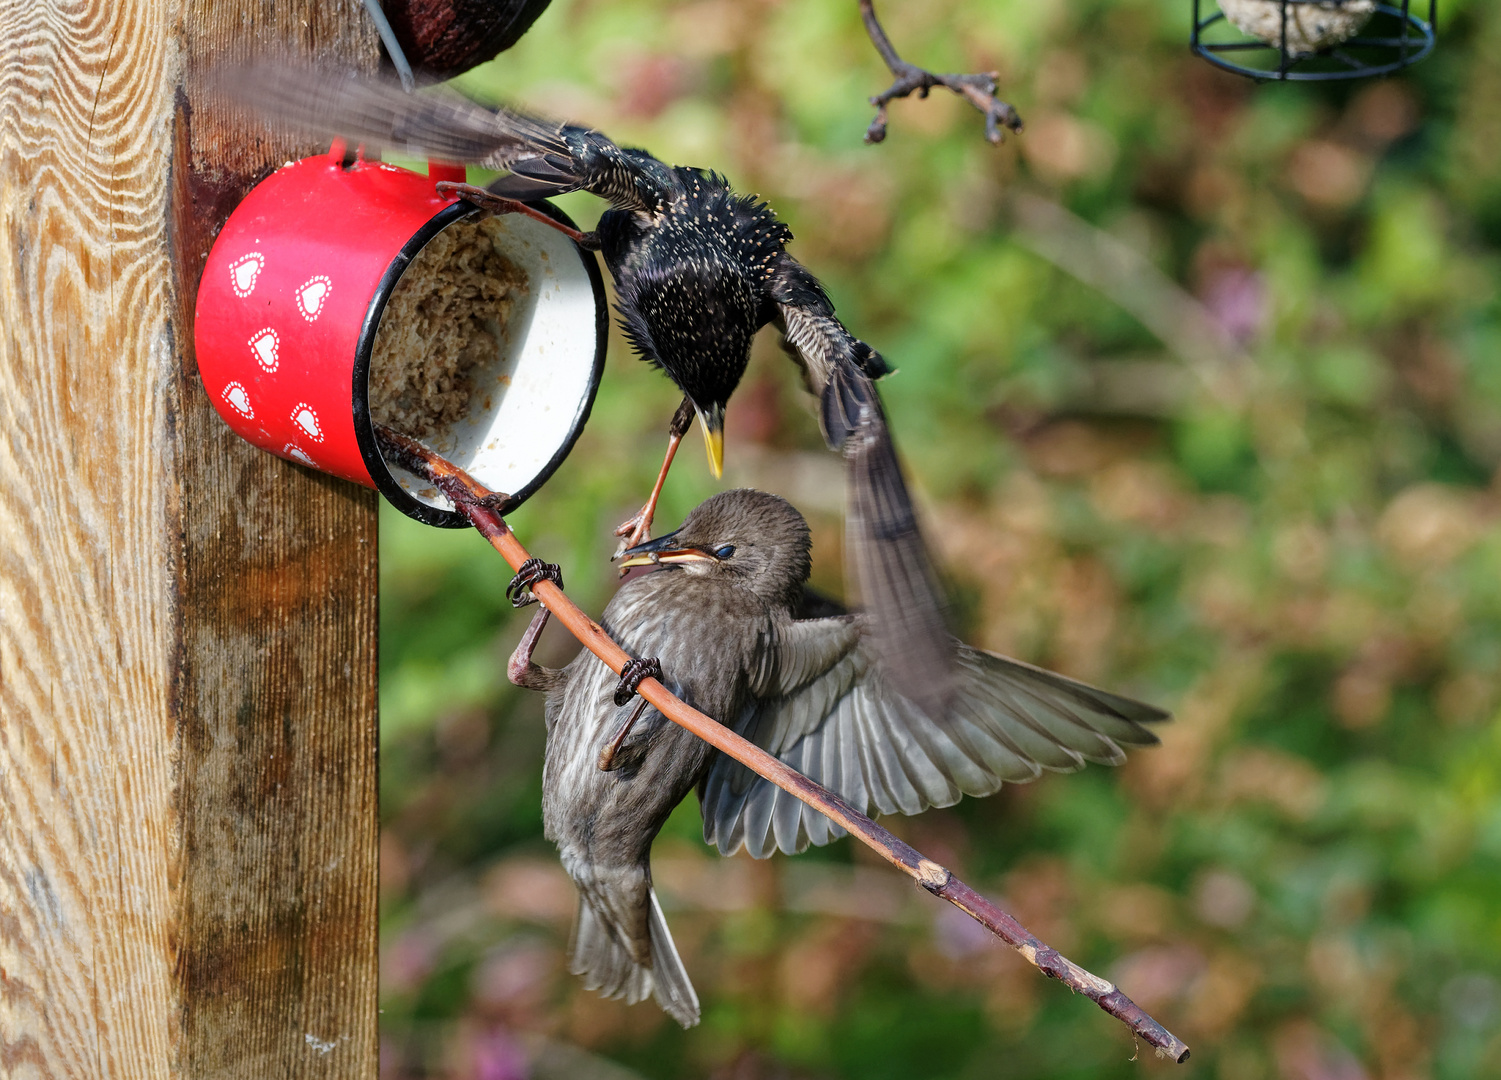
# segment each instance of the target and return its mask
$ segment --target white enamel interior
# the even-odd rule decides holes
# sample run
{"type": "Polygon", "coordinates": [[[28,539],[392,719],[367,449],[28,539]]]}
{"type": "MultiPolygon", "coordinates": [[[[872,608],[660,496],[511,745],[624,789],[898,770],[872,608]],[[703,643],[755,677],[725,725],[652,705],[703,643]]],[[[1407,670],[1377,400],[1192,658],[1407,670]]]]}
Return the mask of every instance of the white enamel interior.
{"type": "MultiPolygon", "coordinates": [[[[433,446],[492,491],[516,493],[538,478],[567,442],[577,416],[589,393],[597,347],[596,299],[589,277],[573,243],[562,233],[524,214],[499,216],[495,246],[528,275],[528,288],[515,300],[501,340],[498,360],[471,373],[475,389],[467,415],[441,431],[433,446]]],[[[433,507],[452,511],[452,504],[427,482],[388,462],[389,473],[412,498],[433,507]]]]}

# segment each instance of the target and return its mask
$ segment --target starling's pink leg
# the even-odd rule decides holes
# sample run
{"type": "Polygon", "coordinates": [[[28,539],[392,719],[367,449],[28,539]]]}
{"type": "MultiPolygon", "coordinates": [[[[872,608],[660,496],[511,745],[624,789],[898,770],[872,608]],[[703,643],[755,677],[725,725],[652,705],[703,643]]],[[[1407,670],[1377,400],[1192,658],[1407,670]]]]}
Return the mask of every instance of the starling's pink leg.
{"type": "Polygon", "coordinates": [[[615,534],[623,538],[616,555],[649,539],[651,526],[660,494],[679,445],[691,425],[694,412],[691,400],[685,397],[674,415],[669,431],[669,445],[658,477],[648,501],[638,513],[615,530],[615,534]]]}
{"type": "Polygon", "coordinates": [[[599,249],[599,240],[595,233],[585,233],[573,228],[518,200],[499,196],[483,188],[468,184],[449,181],[439,181],[435,186],[440,194],[457,196],[495,214],[518,213],[528,216],[562,233],[587,250],[595,251],[599,249]]]}

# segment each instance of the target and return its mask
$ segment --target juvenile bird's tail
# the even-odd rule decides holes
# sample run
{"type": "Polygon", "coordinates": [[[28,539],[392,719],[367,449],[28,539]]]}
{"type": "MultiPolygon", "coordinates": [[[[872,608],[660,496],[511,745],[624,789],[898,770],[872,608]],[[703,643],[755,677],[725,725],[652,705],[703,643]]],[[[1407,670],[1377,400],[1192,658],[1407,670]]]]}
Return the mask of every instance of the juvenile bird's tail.
{"type": "Polygon", "coordinates": [[[617,871],[594,866],[581,876],[565,857],[565,864],[580,890],[579,908],[570,949],[570,972],[583,977],[586,988],[598,991],[607,998],[622,998],[631,1005],[653,995],[660,1007],[687,1029],[699,1023],[699,1001],[680,958],[644,866],[617,871]]]}

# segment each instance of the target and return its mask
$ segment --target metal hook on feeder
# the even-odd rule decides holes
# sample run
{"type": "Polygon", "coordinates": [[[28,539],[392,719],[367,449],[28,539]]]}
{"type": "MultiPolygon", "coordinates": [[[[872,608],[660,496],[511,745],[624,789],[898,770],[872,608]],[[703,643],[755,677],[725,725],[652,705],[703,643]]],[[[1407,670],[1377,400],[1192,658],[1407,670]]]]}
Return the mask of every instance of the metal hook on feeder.
{"type": "Polygon", "coordinates": [[[403,87],[407,92],[415,91],[415,81],[412,69],[383,10],[380,0],[363,0],[364,5],[374,24],[385,48],[395,67],[403,87]]]}

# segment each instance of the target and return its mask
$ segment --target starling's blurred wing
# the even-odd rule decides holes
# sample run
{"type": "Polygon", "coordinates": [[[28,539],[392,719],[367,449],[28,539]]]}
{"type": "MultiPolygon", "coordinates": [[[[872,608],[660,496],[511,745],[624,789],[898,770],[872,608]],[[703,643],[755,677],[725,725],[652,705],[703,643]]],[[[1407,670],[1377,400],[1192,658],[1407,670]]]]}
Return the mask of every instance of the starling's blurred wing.
{"type": "Polygon", "coordinates": [[[921,533],[873,379],[887,370],[884,360],[871,347],[853,336],[835,316],[824,289],[806,269],[785,254],[775,267],[770,288],[786,343],[805,371],[810,386],[820,399],[820,421],[827,443],[845,455],[848,498],[846,548],[848,573],[871,620],[870,638],[887,680],[911,701],[935,717],[948,709],[953,675],[944,600],[921,533]]]}
{"type": "Polygon", "coordinates": [[[489,110],[441,86],[409,93],[395,82],[285,62],[262,62],[252,66],[218,68],[206,85],[217,96],[255,109],[277,126],[303,134],[335,137],[412,155],[497,168],[571,173],[571,156],[562,125],[507,110],[489,110]]]}
{"type": "MultiPolygon", "coordinates": [[[[870,645],[863,617],[798,621],[785,629],[755,697],[734,725],[738,732],[867,813],[916,813],[927,807],[951,805],[963,795],[986,796],[1008,782],[1028,782],[1045,771],[1072,771],[1088,761],[1114,765],[1124,760],[1123,746],[1150,745],[1158,739],[1142,725],[1168,718],[1164,711],[1037,668],[951,642],[955,672],[951,708],[937,721],[891,688],[870,645]]],[[[706,839],[726,855],[743,845],[754,857],[766,857],[777,849],[789,854],[838,837],[844,832],[822,815],[722,754],[715,760],[700,792],[706,839]]]]}
{"type": "Polygon", "coordinates": [[[883,677],[898,692],[933,717],[945,716],[951,707],[955,676],[943,597],[874,387],[861,373],[854,380],[869,386],[870,400],[861,407],[860,419],[844,446],[847,491],[846,542],[847,575],[852,576],[868,619],[867,641],[879,659],[883,677]]]}

